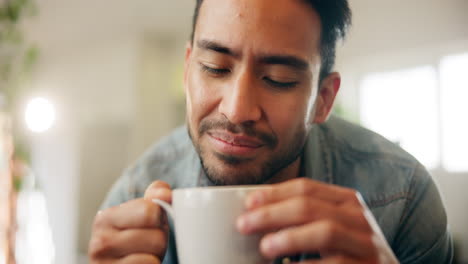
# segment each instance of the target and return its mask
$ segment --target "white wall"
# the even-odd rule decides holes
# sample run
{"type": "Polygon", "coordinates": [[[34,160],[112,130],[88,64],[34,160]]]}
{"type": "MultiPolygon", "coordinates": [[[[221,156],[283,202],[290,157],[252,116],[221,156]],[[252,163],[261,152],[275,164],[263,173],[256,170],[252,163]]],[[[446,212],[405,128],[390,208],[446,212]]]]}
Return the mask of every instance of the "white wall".
{"type": "MultiPolygon", "coordinates": [[[[151,145],[158,139],[167,134],[176,126],[183,123],[184,115],[180,113],[180,103],[184,103],[181,86],[184,42],[160,33],[157,37],[142,37],[135,46],[128,47],[124,50],[118,50],[113,56],[118,57],[117,53],[132,51],[133,55],[119,62],[126,65],[118,71],[100,76],[94,76],[101,82],[118,76],[117,80],[129,82],[121,85],[132,92],[132,96],[114,97],[111,91],[107,90],[104,97],[90,105],[97,106],[111,105],[104,116],[94,107],[86,111],[86,120],[83,120],[80,131],[80,143],[79,158],[81,166],[80,170],[79,225],[79,254],[86,255],[87,248],[93,219],[107,192],[126,167],[144,152],[151,145]],[[114,109],[114,104],[122,109],[114,109]],[[128,72],[127,67],[133,69],[128,72]],[[126,103],[130,107],[124,107],[126,103]],[[126,60],[131,57],[131,61],[126,60]]],[[[95,56],[91,61],[97,61],[95,56]]],[[[95,89],[99,87],[94,83],[95,89]]]]}
{"type": "MultiPolygon", "coordinates": [[[[84,46],[66,53],[48,57],[40,62],[34,79],[31,83],[34,87],[34,92],[29,96],[39,95],[47,97],[56,105],[58,117],[55,126],[49,131],[42,135],[31,135],[33,168],[37,173],[45,193],[50,215],[54,241],[56,248],[56,258],[55,263],[73,263],[77,256],[78,238],[82,236],[78,228],[84,222],[79,218],[82,213],[79,209],[82,194],[82,190],[87,190],[87,186],[80,186],[83,177],[88,180],[82,172],[88,173],[87,167],[83,168],[83,135],[84,128],[97,122],[105,124],[114,122],[128,124],[134,117],[134,88],[136,81],[137,40],[120,40],[112,43],[94,43],[88,47],[84,46]]],[[[128,163],[128,152],[124,151],[122,164],[117,164],[113,167],[120,170],[128,163]]],[[[90,149],[88,155],[93,155],[98,160],[107,161],[90,149]]],[[[110,175],[103,175],[104,180],[110,175]]]]}
{"type": "Polygon", "coordinates": [[[78,179],[77,149],[77,136],[74,130],[74,126],[63,120],[58,120],[62,122],[56,125],[47,135],[31,135],[30,139],[32,152],[31,157],[33,162],[32,166],[38,178],[37,181],[39,186],[44,192],[49,215],[49,222],[51,226],[54,245],[55,247],[55,263],[70,263],[69,260],[75,258],[76,254],[76,241],[77,235],[76,228],[78,212],[76,206],[76,201],[78,193],[77,183],[78,179]]]}
{"type": "Polygon", "coordinates": [[[111,185],[126,167],[157,139],[165,135],[173,128],[184,121],[179,110],[183,92],[180,86],[182,73],[184,38],[179,39],[170,35],[163,37],[152,37],[137,35],[130,38],[91,44],[69,53],[50,54],[46,60],[40,62],[34,79],[31,83],[35,88],[31,96],[38,95],[48,97],[56,104],[58,115],[57,126],[45,134],[32,138],[33,160],[33,168],[41,175],[46,175],[42,180],[48,203],[57,255],[56,263],[71,263],[78,258],[85,262],[87,246],[93,217],[111,185]],[[60,166],[52,167],[53,162],[59,162],[60,166]]]}
{"type": "Polygon", "coordinates": [[[176,126],[183,124],[185,115],[184,108],[185,102],[182,82],[183,76],[184,49],[187,38],[166,34],[159,34],[155,35],[148,35],[141,38],[138,53],[138,70],[136,78],[138,80],[135,89],[136,96],[135,103],[137,105],[135,117],[133,121],[133,132],[131,140],[131,147],[130,151],[133,160],[137,158],[152,144],[158,139],[166,135],[176,126]]]}

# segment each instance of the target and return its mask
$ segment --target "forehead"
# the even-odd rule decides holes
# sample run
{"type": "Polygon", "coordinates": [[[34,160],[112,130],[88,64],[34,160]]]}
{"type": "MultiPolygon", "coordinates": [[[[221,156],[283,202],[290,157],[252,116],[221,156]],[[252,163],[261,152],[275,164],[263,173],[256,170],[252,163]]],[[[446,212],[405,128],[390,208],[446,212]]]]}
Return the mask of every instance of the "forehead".
{"type": "Polygon", "coordinates": [[[217,41],[235,49],[243,50],[248,49],[253,52],[290,53],[300,56],[311,58],[318,55],[320,42],[321,26],[319,16],[313,8],[302,0],[204,0],[200,10],[195,33],[195,39],[205,39],[217,41]]]}

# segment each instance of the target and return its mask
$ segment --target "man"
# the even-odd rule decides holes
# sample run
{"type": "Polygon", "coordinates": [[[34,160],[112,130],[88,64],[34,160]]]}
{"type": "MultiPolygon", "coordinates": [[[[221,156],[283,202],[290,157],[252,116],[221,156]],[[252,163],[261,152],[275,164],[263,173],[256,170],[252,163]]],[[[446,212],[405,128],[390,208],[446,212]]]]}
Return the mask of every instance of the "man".
{"type": "Polygon", "coordinates": [[[91,263],[177,263],[174,243],[164,213],[150,199],[155,198],[171,201],[171,188],[213,185],[271,184],[272,190],[253,193],[245,200],[248,212],[238,218],[237,228],[242,234],[266,233],[259,245],[262,254],[271,261],[286,255],[301,263],[451,263],[452,246],[445,213],[439,194],[429,175],[415,159],[374,133],[336,118],[327,119],[340,86],[340,74],[332,72],[336,42],[344,36],[351,16],[346,0],[198,0],[194,17],[192,38],[186,49],[184,83],[187,100],[187,127],[178,130],[153,148],[113,186],[101,212],[96,217],[89,251],[91,263]]]}

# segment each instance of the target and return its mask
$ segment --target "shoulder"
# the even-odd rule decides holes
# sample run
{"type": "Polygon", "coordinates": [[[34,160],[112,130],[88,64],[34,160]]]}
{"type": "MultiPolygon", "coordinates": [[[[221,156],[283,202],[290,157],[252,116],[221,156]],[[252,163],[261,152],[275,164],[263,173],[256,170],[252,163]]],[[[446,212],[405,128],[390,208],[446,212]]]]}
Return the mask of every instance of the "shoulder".
{"type": "Polygon", "coordinates": [[[394,143],[380,135],[372,131],[357,124],[355,124],[337,117],[332,116],[327,122],[319,126],[325,136],[333,147],[336,147],[343,151],[348,151],[356,154],[360,153],[365,154],[371,154],[374,158],[383,157],[391,157],[411,162],[416,162],[416,160],[409,154],[394,143]]]}
{"type": "Polygon", "coordinates": [[[342,184],[363,185],[361,189],[366,189],[371,186],[382,188],[386,186],[393,186],[393,189],[404,188],[409,186],[412,180],[423,180],[428,174],[417,159],[396,144],[388,140],[382,136],[374,132],[355,124],[334,117],[320,127],[320,136],[322,137],[323,147],[327,149],[333,164],[332,168],[333,172],[334,180],[342,184]],[[414,179],[415,176],[422,179],[414,179]]]}
{"type": "Polygon", "coordinates": [[[344,173],[348,174],[361,172],[353,170],[364,169],[368,172],[374,172],[371,178],[381,181],[386,179],[391,180],[394,184],[395,177],[401,177],[401,180],[407,180],[421,164],[414,157],[399,146],[376,133],[360,126],[338,118],[334,117],[327,122],[320,126],[320,136],[323,137],[322,141],[325,142],[323,147],[328,149],[334,161],[334,173],[340,175],[344,173]],[[389,178],[389,175],[378,176],[387,173],[394,175],[389,178]],[[379,172],[377,176],[375,172],[379,172]]]}
{"type": "Polygon", "coordinates": [[[142,172],[164,171],[174,166],[175,163],[179,163],[192,153],[194,149],[186,128],[185,126],[177,128],[171,133],[154,144],[132,165],[130,169],[137,173],[142,172]]]}
{"type": "MultiPolygon", "coordinates": [[[[433,182],[429,173],[414,157],[395,144],[374,132],[352,123],[334,117],[320,127],[320,134],[323,139],[323,147],[328,149],[332,166],[333,183],[359,191],[381,226],[387,238],[391,242],[395,237],[401,224],[405,221],[417,204],[422,202],[421,198],[426,191],[433,187],[433,182]]],[[[442,205],[438,210],[443,211],[442,205]]]]}
{"type": "Polygon", "coordinates": [[[332,118],[326,123],[319,126],[318,136],[321,137],[321,147],[328,156],[333,183],[355,189],[360,192],[376,219],[397,256],[402,263],[449,263],[452,256],[452,247],[450,234],[447,228],[447,218],[444,206],[439,192],[428,171],[411,155],[392,142],[369,130],[337,118],[332,118]]]}

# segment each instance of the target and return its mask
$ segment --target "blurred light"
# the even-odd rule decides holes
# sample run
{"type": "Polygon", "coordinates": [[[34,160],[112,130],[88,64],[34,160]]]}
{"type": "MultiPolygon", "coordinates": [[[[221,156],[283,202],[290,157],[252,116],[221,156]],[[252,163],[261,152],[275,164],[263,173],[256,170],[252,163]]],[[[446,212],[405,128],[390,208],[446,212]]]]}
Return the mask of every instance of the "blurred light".
{"type": "Polygon", "coordinates": [[[455,172],[461,172],[468,171],[468,124],[467,120],[468,110],[468,105],[466,101],[468,97],[468,81],[466,77],[466,73],[468,68],[468,53],[445,57],[441,62],[440,68],[441,76],[441,93],[442,115],[442,149],[443,157],[442,161],[444,166],[448,171],[455,172]]]}
{"type": "Polygon", "coordinates": [[[51,102],[43,98],[35,98],[30,101],[27,105],[25,115],[25,120],[28,127],[31,131],[38,133],[44,132],[50,128],[53,124],[55,120],[55,110],[51,102]]]}
{"type": "Polygon", "coordinates": [[[428,168],[432,169],[438,166],[440,157],[438,140],[439,136],[437,124],[438,109],[437,92],[437,74],[435,69],[429,65],[392,72],[370,74],[365,77],[361,85],[361,97],[360,114],[363,125],[396,143],[413,155],[428,168]]]}
{"type": "Polygon", "coordinates": [[[0,248],[0,264],[6,264],[6,258],[5,253],[3,248],[0,248]]]}
{"type": "Polygon", "coordinates": [[[46,202],[44,195],[42,192],[35,190],[22,190],[18,196],[17,218],[18,226],[16,237],[15,252],[17,264],[51,264],[54,262],[55,254],[55,250],[52,237],[52,232],[48,217],[46,202]]]}

